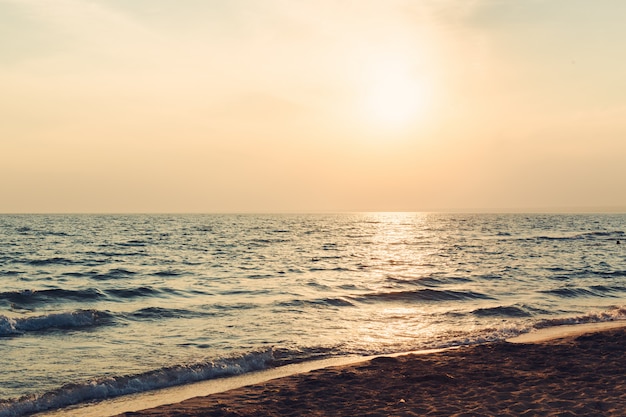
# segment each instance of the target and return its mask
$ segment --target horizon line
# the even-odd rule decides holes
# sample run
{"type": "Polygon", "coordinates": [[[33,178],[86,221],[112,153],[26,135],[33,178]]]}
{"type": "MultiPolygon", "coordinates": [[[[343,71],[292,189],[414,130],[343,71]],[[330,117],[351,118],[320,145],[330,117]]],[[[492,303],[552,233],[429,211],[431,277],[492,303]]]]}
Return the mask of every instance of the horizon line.
{"type": "Polygon", "coordinates": [[[463,208],[453,209],[449,208],[416,210],[393,209],[389,210],[308,210],[248,210],[214,211],[119,211],[34,211],[6,212],[0,211],[0,215],[265,215],[288,214],[345,214],[368,213],[419,213],[480,214],[626,214],[626,207],[618,206],[599,206],[595,207],[539,207],[517,208],[463,208]]]}

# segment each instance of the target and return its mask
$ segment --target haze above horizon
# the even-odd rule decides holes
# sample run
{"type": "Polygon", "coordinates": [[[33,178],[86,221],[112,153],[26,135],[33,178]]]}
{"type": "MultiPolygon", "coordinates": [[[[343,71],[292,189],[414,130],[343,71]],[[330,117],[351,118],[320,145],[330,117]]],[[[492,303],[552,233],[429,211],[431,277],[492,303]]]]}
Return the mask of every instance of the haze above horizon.
{"type": "Polygon", "coordinates": [[[625,2],[614,0],[536,0],[509,2],[492,0],[288,1],[58,0],[0,0],[0,114],[0,213],[229,213],[381,211],[546,211],[626,211],[626,113],[625,2]]]}

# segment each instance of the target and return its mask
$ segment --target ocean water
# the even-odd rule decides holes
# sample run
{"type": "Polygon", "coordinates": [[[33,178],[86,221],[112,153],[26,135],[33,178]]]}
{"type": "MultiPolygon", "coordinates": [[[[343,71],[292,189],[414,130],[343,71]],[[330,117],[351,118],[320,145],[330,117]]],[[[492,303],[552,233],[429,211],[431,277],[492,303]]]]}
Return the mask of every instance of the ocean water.
{"type": "Polygon", "coordinates": [[[320,215],[0,215],[0,416],[19,416],[41,410],[326,357],[388,353],[496,341],[549,326],[626,319],[626,214],[510,214],[356,213],[320,215]]]}

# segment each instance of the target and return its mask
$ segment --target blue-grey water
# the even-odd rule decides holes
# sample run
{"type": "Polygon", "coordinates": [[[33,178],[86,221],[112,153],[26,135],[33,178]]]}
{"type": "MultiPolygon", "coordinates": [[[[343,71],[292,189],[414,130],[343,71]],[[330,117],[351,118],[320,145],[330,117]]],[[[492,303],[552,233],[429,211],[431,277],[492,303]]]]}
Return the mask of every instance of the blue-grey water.
{"type": "Polygon", "coordinates": [[[544,327],[626,318],[626,214],[535,215],[531,214],[366,213],[358,214],[313,215],[0,215],[0,416],[20,416],[38,410],[256,370],[321,357],[361,354],[365,355],[495,341],[544,327]]]}

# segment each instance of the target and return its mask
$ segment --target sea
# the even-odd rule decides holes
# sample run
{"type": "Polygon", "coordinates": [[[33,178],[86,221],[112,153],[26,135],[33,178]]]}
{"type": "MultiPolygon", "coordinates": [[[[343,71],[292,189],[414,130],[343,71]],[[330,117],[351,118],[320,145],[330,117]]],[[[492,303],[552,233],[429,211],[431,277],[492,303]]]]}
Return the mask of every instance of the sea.
{"type": "Polygon", "coordinates": [[[339,214],[73,215],[0,215],[0,417],[12,417],[115,397],[320,359],[355,355],[364,356],[494,342],[547,327],[626,319],[626,214],[469,214],[447,213],[343,213],[339,214]]]}

